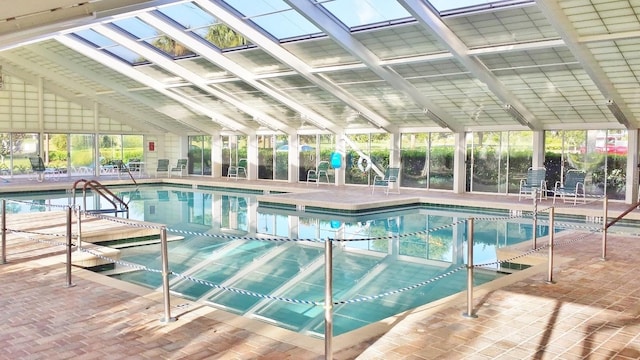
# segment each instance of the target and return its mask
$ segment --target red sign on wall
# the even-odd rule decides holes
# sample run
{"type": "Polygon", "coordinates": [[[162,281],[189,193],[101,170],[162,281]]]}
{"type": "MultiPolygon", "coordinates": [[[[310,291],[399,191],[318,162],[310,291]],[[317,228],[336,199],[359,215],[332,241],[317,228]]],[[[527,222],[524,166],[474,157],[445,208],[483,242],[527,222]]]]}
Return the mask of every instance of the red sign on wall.
{"type": "Polygon", "coordinates": [[[154,152],[155,150],[155,142],[151,141],[148,144],[148,151],[150,152],[154,152]]]}

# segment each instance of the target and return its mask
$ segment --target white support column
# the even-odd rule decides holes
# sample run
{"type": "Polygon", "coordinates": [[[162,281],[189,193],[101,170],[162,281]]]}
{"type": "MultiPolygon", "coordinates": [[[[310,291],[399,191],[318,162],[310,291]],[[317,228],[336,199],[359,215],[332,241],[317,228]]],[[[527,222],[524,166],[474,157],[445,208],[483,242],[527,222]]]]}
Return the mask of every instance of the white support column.
{"type": "Polygon", "coordinates": [[[545,144],[544,137],[544,131],[533,131],[533,142],[532,163],[531,167],[544,167],[544,148],[545,144]]]}
{"type": "Polygon", "coordinates": [[[212,149],[211,154],[212,157],[211,162],[212,165],[211,174],[212,177],[222,177],[222,135],[218,132],[214,132],[211,137],[212,141],[211,148],[212,149]]]}
{"type": "Polygon", "coordinates": [[[299,152],[298,154],[299,143],[298,134],[293,134],[288,136],[288,151],[289,169],[288,167],[289,175],[289,183],[295,183],[299,182],[299,152]]]}
{"type": "Polygon", "coordinates": [[[247,136],[247,180],[256,180],[258,176],[258,154],[257,135],[251,134],[247,136]]]}
{"type": "Polygon", "coordinates": [[[336,143],[335,147],[336,151],[342,153],[342,165],[340,169],[334,169],[335,183],[336,186],[345,186],[346,170],[346,157],[347,149],[346,142],[344,139],[345,133],[340,133],[335,135],[335,139],[336,143]]]}
{"type": "MultiPolygon", "coordinates": [[[[401,136],[399,132],[392,132],[391,135],[390,144],[391,146],[390,151],[389,166],[396,167],[400,167],[401,163],[401,136]]],[[[389,191],[398,192],[400,187],[400,183],[402,180],[401,172],[402,174],[402,169],[400,169],[399,177],[399,181],[395,181],[389,184],[389,191]]]]}
{"type": "Polygon", "coordinates": [[[455,133],[455,142],[454,165],[454,177],[453,192],[459,194],[466,192],[466,133],[461,132],[459,133],[455,133]]]}
{"type": "Polygon", "coordinates": [[[639,181],[638,183],[640,169],[638,166],[638,155],[639,137],[638,130],[629,130],[628,133],[627,156],[626,181],[626,186],[625,203],[632,204],[638,201],[639,181]]]}

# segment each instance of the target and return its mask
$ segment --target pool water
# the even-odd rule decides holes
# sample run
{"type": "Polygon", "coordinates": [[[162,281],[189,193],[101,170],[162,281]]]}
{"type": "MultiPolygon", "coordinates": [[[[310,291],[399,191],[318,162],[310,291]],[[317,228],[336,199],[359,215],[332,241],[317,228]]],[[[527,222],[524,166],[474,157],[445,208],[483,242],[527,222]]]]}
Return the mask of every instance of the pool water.
{"type": "MultiPolygon", "coordinates": [[[[179,276],[172,277],[170,286],[173,293],[195,301],[203,302],[230,312],[258,319],[305,334],[321,337],[324,331],[324,307],[314,304],[324,300],[324,244],[320,241],[276,241],[291,239],[341,239],[334,248],[333,265],[333,299],[346,303],[334,306],[334,335],[339,335],[466,289],[466,271],[458,271],[442,279],[432,282],[427,281],[466,264],[467,226],[463,220],[473,217],[479,219],[483,214],[477,209],[453,208],[438,206],[418,206],[390,211],[356,215],[308,214],[258,206],[255,195],[163,186],[132,189],[116,189],[130,206],[130,218],[166,224],[170,235],[185,236],[180,240],[168,242],[169,267],[172,272],[209,282],[224,287],[244,290],[262,295],[255,296],[214,287],[179,276]],[[428,284],[401,292],[396,290],[424,282],[428,284]],[[296,303],[274,300],[270,297],[294,299],[296,303]],[[365,301],[351,302],[353,299],[372,298],[365,301]]],[[[496,249],[531,239],[532,231],[530,221],[520,218],[499,221],[474,221],[474,264],[491,263],[475,272],[474,282],[477,286],[505,274],[496,262],[496,249]]],[[[160,248],[157,244],[121,248],[122,260],[156,269],[161,269],[160,248]]],[[[114,277],[151,288],[160,288],[163,282],[159,273],[135,270],[118,264],[112,272],[114,277]]],[[[67,195],[48,196],[45,204],[68,204],[67,195]]],[[[14,205],[13,212],[36,211],[29,204],[14,205]]],[[[487,216],[509,218],[504,211],[490,211],[487,216]]],[[[100,200],[91,198],[88,202],[92,208],[100,208],[100,200]]],[[[537,226],[539,237],[548,232],[545,226],[537,226]]]]}

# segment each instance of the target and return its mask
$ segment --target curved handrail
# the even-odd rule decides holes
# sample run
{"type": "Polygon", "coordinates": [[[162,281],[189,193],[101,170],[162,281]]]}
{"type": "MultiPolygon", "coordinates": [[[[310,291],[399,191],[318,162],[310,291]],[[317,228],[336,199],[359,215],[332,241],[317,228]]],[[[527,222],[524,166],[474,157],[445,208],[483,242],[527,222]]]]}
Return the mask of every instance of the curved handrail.
{"type": "Polygon", "coordinates": [[[82,188],[83,192],[83,206],[86,211],[86,191],[88,186],[92,191],[94,191],[101,196],[111,203],[114,207],[114,216],[117,216],[117,212],[126,212],[127,219],[129,216],[129,211],[128,204],[124,202],[121,198],[116,195],[102,184],[95,180],[78,179],[72,186],[73,200],[73,204],[75,207],[75,191],[80,183],[85,182],[82,188]],[[121,209],[123,208],[126,210],[118,210],[118,203],[121,209]],[[111,196],[110,199],[107,195],[111,196]]]}
{"type": "Polygon", "coordinates": [[[606,224],[605,229],[605,230],[612,226],[619,221],[625,216],[629,213],[634,210],[638,207],[640,206],[640,202],[637,202],[634,204],[622,213],[617,217],[610,222],[606,224]]]}

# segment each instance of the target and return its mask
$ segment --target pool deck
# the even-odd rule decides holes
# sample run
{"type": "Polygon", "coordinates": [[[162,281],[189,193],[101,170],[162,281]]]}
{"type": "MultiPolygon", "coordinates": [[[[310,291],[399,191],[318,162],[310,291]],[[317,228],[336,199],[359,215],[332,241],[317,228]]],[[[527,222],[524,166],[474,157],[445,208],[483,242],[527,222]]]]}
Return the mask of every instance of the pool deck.
{"type": "MultiPolygon", "coordinates": [[[[601,233],[592,234],[571,242],[584,234],[570,230],[560,237],[568,245],[555,247],[553,282],[549,283],[546,262],[474,290],[473,317],[463,316],[467,311],[465,294],[407,312],[333,339],[333,359],[640,359],[640,237],[609,234],[606,260],[602,260],[601,233]]],[[[171,298],[171,312],[177,321],[165,322],[162,294],[74,267],[72,272],[73,286],[67,288],[61,248],[31,241],[9,241],[7,249],[7,263],[0,265],[0,359],[324,359],[324,341],[306,337],[257,321],[242,318],[179,298],[171,298]]],[[[488,206],[530,211],[533,200],[507,196],[480,194],[454,194],[446,192],[402,189],[401,194],[373,194],[365,187],[294,184],[239,180],[191,178],[171,178],[175,182],[201,186],[254,188],[272,192],[258,198],[270,201],[290,202],[322,207],[331,206],[345,209],[372,204],[390,206],[418,201],[447,203],[453,205],[488,206]],[[272,194],[278,191],[291,191],[287,194],[272,194]]],[[[67,189],[71,183],[63,181],[42,183],[12,181],[1,185],[3,192],[56,188],[67,189]]],[[[582,206],[558,204],[556,212],[602,214],[602,201],[582,206]]],[[[610,218],[625,210],[627,205],[609,202],[610,218]]],[[[549,207],[552,201],[546,199],[539,207],[549,207]]],[[[108,184],[131,183],[124,180],[114,180],[108,184]]],[[[636,219],[640,210],[634,210],[630,216],[636,219]]]]}

